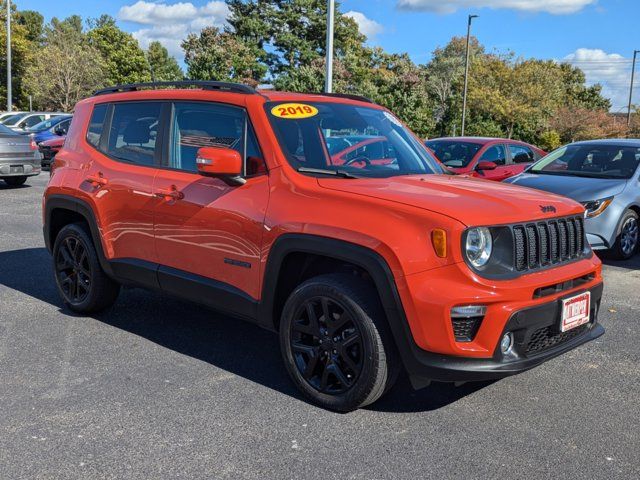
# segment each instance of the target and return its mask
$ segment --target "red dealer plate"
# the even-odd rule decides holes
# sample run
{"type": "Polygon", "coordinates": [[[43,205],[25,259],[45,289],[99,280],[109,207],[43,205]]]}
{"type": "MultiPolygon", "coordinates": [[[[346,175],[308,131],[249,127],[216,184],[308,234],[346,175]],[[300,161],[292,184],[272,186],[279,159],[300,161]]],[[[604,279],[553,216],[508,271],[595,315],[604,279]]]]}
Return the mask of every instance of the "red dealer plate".
{"type": "Polygon", "coordinates": [[[562,333],[572,329],[589,322],[590,302],[590,292],[586,292],[579,295],[562,300],[562,317],[560,329],[562,333]]]}

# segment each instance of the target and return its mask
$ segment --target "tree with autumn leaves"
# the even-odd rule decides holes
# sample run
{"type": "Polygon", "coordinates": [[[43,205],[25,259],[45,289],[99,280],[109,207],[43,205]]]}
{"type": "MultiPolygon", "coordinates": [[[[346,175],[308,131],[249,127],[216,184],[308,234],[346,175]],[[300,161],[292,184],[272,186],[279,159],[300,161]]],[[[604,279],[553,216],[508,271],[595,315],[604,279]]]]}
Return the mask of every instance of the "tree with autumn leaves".
{"type": "MultiPolygon", "coordinates": [[[[160,42],[152,42],[145,52],[132,35],[121,30],[113,18],[105,15],[86,22],[76,15],[63,20],[53,19],[47,26],[38,12],[13,10],[14,95],[16,106],[24,109],[31,94],[37,108],[71,111],[76,101],[109,84],[183,79],[236,81],[253,85],[270,82],[279,90],[321,92],[324,87],[326,0],[226,0],[230,11],[225,28],[207,27],[182,40],[186,75],[160,42]]],[[[626,125],[607,114],[611,103],[602,96],[600,85],[586,86],[584,72],[570,65],[544,60],[518,58],[513,52],[487,52],[477,39],[472,38],[470,76],[466,133],[472,135],[500,136],[520,139],[551,150],[562,143],[585,138],[620,136],[627,134],[626,125]]],[[[407,54],[387,52],[369,44],[353,19],[341,13],[339,4],[335,22],[334,91],[364,95],[392,110],[417,133],[425,138],[460,133],[465,49],[465,38],[455,37],[446,45],[435,48],[428,64],[416,64],[407,54]]],[[[0,68],[0,97],[4,95],[4,70],[0,68]]],[[[4,0],[0,0],[0,22],[2,13],[4,0]]],[[[0,49],[7,37],[0,36],[0,49]]]]}

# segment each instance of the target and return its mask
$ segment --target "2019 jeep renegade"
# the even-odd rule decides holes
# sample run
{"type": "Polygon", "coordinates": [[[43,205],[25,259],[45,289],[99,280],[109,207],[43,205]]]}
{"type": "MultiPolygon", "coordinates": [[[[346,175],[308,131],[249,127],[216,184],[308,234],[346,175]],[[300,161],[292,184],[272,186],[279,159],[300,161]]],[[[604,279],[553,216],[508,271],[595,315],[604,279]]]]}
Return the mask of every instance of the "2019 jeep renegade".
{"type": "Polygon", "coordinates": [[[279,332],[284,363],[296,386],[317,404],[345,412],[376,401],[391,386],[403,366],[416,388],[432,380],[458,382],[498,378],[526,370],[604,334],[596,319],[602,292],[601,264],[585,240],[582,206],[568,199],[523,188],[448,175],[415,136],[393,114],[361,97],[280,93],[220,82],[192,82],[183,84],[126,85],[104,90],[78,104],[66,143],[58,155],[44,199],[44,237],[53,257],[56,284],[65,303],[74,311],[90,313],[113,305],[122,284],[149,287],[207,305],[279,332]]]}

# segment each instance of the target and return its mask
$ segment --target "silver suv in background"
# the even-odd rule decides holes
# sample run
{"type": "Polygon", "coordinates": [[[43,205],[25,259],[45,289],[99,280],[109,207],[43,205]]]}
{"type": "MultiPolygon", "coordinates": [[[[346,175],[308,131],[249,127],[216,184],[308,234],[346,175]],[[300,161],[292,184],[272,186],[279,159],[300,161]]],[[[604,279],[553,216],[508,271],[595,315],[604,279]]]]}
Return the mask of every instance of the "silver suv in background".
{"type": "Polygon", "coordinates": [[[577,142],[562,147],[552,152],[520,174],[504,181],[506,182],[555,193],[569,197],[585,205],[585,227],[587,238],[593,249],[608,249],[617,259],[628,259],[637,251],[640,239],[639,221],[640,209],[640,139],[614,139],[577,142]]]}
{"type": "Polygon", "coordinates": [[[32,137],[23,135],[16,132],[5,126],[0,124],[0,179],[9,185],[14,186],[23,185],[29,176],[38,175],[41,171],[41,155],[32,137]]]}

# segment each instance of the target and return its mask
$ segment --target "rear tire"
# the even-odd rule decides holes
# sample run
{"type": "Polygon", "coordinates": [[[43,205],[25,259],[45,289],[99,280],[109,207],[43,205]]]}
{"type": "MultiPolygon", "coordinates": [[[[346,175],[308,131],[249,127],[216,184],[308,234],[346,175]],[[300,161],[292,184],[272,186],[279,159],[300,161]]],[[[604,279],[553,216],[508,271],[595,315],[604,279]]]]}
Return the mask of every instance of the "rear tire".
{"type": "Polygon", "coordinates": [[[640,225],[638,215],[632,210],[627,210],[622,217],[620,224],[620,228],[614,245],[611,251],[614,257],[619,260],[626,260],[632,257],[638,250],[638,246],[640,242],[640,225]]]}
{"type": "Polygon", "coordinates": [[[296,387],[313,402],[327,409],[345,412],[351,411],[375,402],[392,386],[398,376],[400,365],[395,345],[390,333],[383,310],[374,287],[360,278],[345,274],[330,274],[312,278],[299,285],[292,293],[284,306],[280,326],[280,340],[282,353],[287,370],[296,387]]]}
{"type": "Polygon", "coordinates": [[[53,264],[57,288],[65,304],[72,310],[79,313],[94,313],[110,307],[116,300],[120,289],[120,285],[107,276],[101,268],[96,250],[92,240],[82,224],[75,223],[64,226],[55,239],[53,251],[53,264]]]}
{"type": "Polygon", "coordinates": [[[22,185],[26,182],[27,178],[26,176],[18,176],[14,177],[6,177],[3,179],[8,185],[13,186],[20,186],[22,185]]]}

